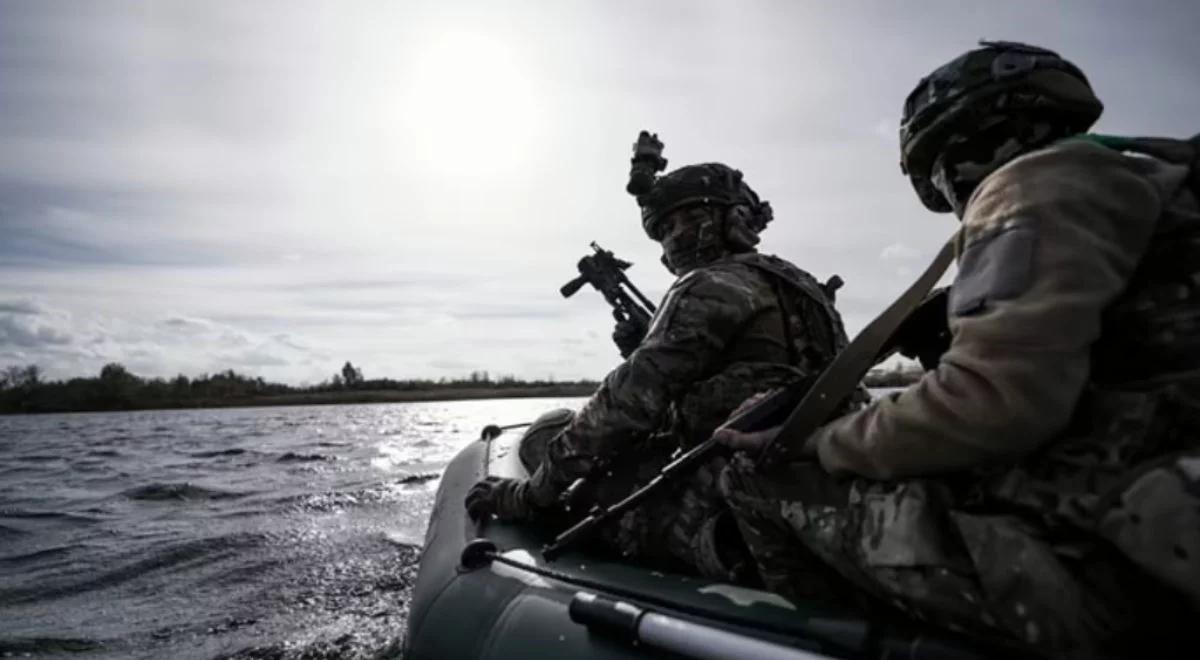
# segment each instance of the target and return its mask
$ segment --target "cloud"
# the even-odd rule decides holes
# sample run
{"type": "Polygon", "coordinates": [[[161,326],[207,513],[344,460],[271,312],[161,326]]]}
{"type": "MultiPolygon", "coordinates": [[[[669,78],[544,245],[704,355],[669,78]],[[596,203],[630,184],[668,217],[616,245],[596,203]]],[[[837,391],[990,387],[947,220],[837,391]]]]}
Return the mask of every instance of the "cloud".
{"type": "Polygon", "coordinates": [[[451,359],[437,359],[429,362],[428,365],[436,370],[448,372],[463,372],[476,367],[464,361],[451,359]]]}
{"type": "Polygon", "coordinates": [[[293,364],[290,360],[272,351],[270,346],[261,346],[257,348],[234,354],[227,354],[219,355],[218,359],[225,363],[241,365],[243,369],[249,367],[256,371],[263,367],[284,367],[293,364]]]}
{"type": "Polygon", "coordinates": [[[308,365],[315,359],[327,359],[322,353],[307,348],[288,334],[263,335],[246,329],[204,318],[173,316],[141,322],[101,315],[77,315],[36,300],[0,301],[0,354],[19,361],[39,364],[51,378],[98,373],[100,367],[110,362],[122,362],[133,372],[143,376],[169,376],[179,372],[191,374],[229,369],[256,374],[266,373],[284,376],[292,373],[292,368],[308,365]]]}
{"type": "Polygon", "coordinates": [[[214,322],[204,319],[181,317],[176,316],[163,319],[158,322],[160,326],[170,331],[193,334],[206,332],[210,332],[214,326],[214,322]]]}
{"type": "Polygon", "coordinates": [[[517,303],[469,303],[457,306],[448,313],[455,318],[469,320],[522,319],[534,323],[548,319],[568,317],[572,312],[556,301],[538,306],[525,305],[517,303]]]}
{"type": "Polygon", "coordinates": [[[0,348],[11,347],[34,350],[45,347],[63,346],[72,343],[73,339],[69,326],[70,315],[60,310],[52,310],[33,300],[17,300],[15,301],[0,301],[0,348]]]}
{"type": "Polygon", "coordinates": [[[289,334],[285,333],[280,333],[272,336],[272,339],[280,345],[287,347],[296,351],[305,352],[309,352],[309,348],[293,340],[289,334]]]}
{"type": "Polygon", "coordinates": [[[329,290],[337,292],[349,291],[354,292],[374,291],[393,292],[415,288],[423,288],[440,289],[446,287],[452,287],[468,282],[470,278],[461,273],[435,272],[426,271],[398,274],[388,277],[365,278],[309,277],[307,281],[282,285],[278,288],[283,290],[307,292],[329,290]]]}
{"type": "Polygon", "coordinates": [[[884,247],[880,254],[880,259],[888,261],[909,261],[914,260],[921,256],[921,252],[901,242],[897,242],[884,247]]]}
{"type": "Polygon", "coordinates": [[[919,78],[974,44],[972,34],[1013,35],[1060,49],[1084,68],[1107,104],[1104,133],[1191,135],[1200,106],[1200,88],[1181,84],[1200,57],[1196,3],[1101,7],[1069,0],[1049,8],[1027,3],[998,3],[982,8],[935,0],[923,13],[889,3],[644,3],[616,9],[607,4],[451,0],[435,3],[369,3],[345,13],[318,1],[230,3],[217,11],[201,3],[160,3],[151,11],[123,11],[105,3],[5,3],[0,14],[0,357],[36,361],[52,375],[91,373],[112,359],[152,375],[234,368],[293,382],[328,378],[347,359],[380,377],[459,376],[464,368],[531,376],[598,377],[613,365],[610,312],[593,291],[564,302],[557,292],[592,239],[638,265],[629,274],[646,293],[665,291],[672,278],[658,265],[660,248],[644,236],[635,202],[624,192],[631,139],[643,128],[659,131],[672,166],[717,160],[737,166],[777,212],[762,249],[789,259],[821,278],[838,272],[848,283],[838,297],[851,331],[883,306],[953,229],[949,220],[932,221],[897,168],[898,107],[919,78]]]}
{"type": "Polygon", "coordinates": [[[17,315],[34,315],[40,313],[42,308],[32,300],[23,300],[19,301],[0,301],[0,314],[17,315]]]}
{"type": "Polygon", "coordinates": [[[0,315],[0,346],[11,345],[26,348],[36,348],[48,345],[62,345],[72,343],[70,335],[54,327],[37,322],[30,323],[25,321],[25,317],[0,315]]]}

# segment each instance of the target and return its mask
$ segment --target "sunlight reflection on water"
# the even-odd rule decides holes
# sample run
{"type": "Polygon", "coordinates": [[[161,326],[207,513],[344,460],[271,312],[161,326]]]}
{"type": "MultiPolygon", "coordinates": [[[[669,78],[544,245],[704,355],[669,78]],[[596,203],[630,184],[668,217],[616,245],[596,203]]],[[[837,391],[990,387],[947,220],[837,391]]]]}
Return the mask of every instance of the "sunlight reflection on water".
{"type": "Polygon", "coordinates": [[[57,654],[66,646],[89,649],[89,657],[164,657],[207,658],[248,649],[248,657],[336,657],[372,654],[395,643],[402,630],[416,557],[443,466],[487,424],[526,421],[553,407],[578,407],[581,399],[519,399],[452,402],[170,411],[0,417],[0,622],[0,653],[57,654]]]}

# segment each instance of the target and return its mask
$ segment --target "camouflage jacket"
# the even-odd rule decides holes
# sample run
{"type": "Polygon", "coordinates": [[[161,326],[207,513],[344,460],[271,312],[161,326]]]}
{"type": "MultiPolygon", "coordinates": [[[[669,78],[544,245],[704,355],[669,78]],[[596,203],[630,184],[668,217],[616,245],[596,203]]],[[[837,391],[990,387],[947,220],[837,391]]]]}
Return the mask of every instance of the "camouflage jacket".
{"type": "Polygon", "coordinates": [[[1153,356],[1158,376],[1199,368],[1192,345],[1200,336],[1192,317],[1200,313],[1200,302],[1188,257],[1173,260],[1171,279],[1128,290],[1148,250],[1176,241],[1177,224],[1190,221],[1193,233],[1200,229],[1194,198],[1182,188],[1188,168],[1145,157],[1128,155],[1076,138],[1018,158],[986,178],[967,203],[958,250],[959,273],[950,290],[949,323],[953,341],[938,366],[914,386],[826,425],[809,440],[827,471],[883,479],[925,476],[1011,463],[1031,454],[1067,429],[1084,394],[1100,375],[1153,356]],[[1157,326],[1158,338],[1150,343],[1115,345],[1110,339],[1119,332],[1110,314],[1133,303],[1146,331],[1157,326]],[[1173,305],[1178,326],[1151,319],[1148,296],[1173,305]],[[1169,341],[1168,333],[1190,335],[1169,341]]]}
{"type": "MultiPolygon", "coordinates": [[[[535,489],[557,491],[600,466],[616,461],[637,460],[635,454],[652,435],[658,444],[689,445],[706,439],[737,405],[755,393],[790,382],[825,366],[846,343],[845,331],[829,297],[812,276],[780,258],[752,253],[729,256],[690,272],[673,283],[652,321],[646,337],[625,362],[612,371],[566,429],[549,444],[546,463],[534,476],[535,489]]],[[[653,448],[669,451],[674,446],[653,448]]]]}
{"type": "Polygon", "coordinates": [[[1200,609],[1200,213],[1186,161],[1122,152],[1092,138],[1068,140],[1014,159],[983,180],[966,205],[958,254],[959,268],[947,303],[951,347],[918,384],[824,425],[805,445],[820,461],[783,464],[774,473],[736,457],[720,483],[768,586],[805,600],[839,588],[813,569],[813,554],[860,590],[916,616],[959,630],[1016,640],[1049,657],[1098,657],[1144,651],[1146,638],[1171,649],[1175,634],[1190,633],[1200,609]]]}
{"type": "MultiPolygon", "coordinates": [[[[957,473],[962,479],[938,479],[939,488],[952,487],[958,542],[970,552],[981,582],[996,594],[1016,593],[1015,579],[1059,597],[1048,575],[1066,575],[1080,539],[1101,539],[1160,583],[1182,594],[1200,613],[1200,209],[1187,164],[1111,149],[1087,139],[1071,139],[1014,160],[985,179],[966,206],[957,274],[948,306],[952,342],[939,364],[912,387],[826,425],[808,441],[828,473],[866,477],[869,487],[908,483],[907,479],[957,473]]],[[[907,525],[881,514],[899,529],[926,529],[916,522],[907,525]]],[[[904,536],[905,553],[921,545],[904,536]]]]}

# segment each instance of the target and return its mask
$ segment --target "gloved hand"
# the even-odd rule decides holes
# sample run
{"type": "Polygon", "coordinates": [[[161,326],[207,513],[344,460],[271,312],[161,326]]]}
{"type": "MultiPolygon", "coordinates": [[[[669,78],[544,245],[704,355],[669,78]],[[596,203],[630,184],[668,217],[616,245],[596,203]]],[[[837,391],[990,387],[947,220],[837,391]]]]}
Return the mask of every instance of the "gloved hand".
{"type": "Polygon", "coordinates": [[[636,349],[644,339],[648,329],[645,324],[633,319],[617,320],[612,337],[623,359],[627,359],[636,349]]]}
{"type": "Polygon", "coordinates": [[[465,498],[465,506],[469,516],[475,521],[493,515],[503,520],[520,519],[526,511],[522,501],[522,488],[523,480],[489,476],[473,485],[469,490],[465,498]]]}
{"type": "Polygon", "coordinates": [[[469,516],[475,521],[492,515],[503,521],[525,521],[534,519],[551,511],[557,501],[557,494],[549,485],[549,480],[537,478],[543,475],[539,470],[532,479],[514,479],[489,476],[473,485],[467,493],[464,503],[469,516]],[[539,490],[537,484],[543,485],[539,490]]]}
{"type": "Polygon", "coordinates": [[[919,360],[925,370],[931,370],[936,368],[942,354],[948,350],[952,338],[948,325],[948,303],[949,287],[942,287],[932,291],[895,332],[891,341],[901,355],[919,360]]]}

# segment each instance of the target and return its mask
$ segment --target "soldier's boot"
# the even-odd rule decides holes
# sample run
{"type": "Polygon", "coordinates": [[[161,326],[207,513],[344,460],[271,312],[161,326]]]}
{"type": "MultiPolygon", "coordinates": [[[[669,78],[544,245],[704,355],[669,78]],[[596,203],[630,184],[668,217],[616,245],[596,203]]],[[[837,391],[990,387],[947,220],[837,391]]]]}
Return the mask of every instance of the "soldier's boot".
{"type": "Polygon", "coordinates": [[[554,409],[541,415],[527,428],[518,444],[518,455],[525,469],[532,475],[546,460],[548,444],[551,439],[568,426],[574,417],[574,411],[567,409],[554,409]]]}

